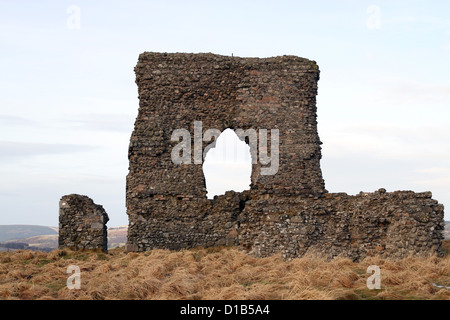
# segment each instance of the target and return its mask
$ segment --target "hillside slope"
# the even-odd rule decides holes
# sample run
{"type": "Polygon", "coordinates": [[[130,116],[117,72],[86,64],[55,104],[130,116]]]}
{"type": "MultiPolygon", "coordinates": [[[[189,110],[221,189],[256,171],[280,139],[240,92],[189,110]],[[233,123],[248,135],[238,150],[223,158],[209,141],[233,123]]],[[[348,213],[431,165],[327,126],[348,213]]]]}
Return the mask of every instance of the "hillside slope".
{"type": "Polygon", "coordinates": [[[15,239],[20,239],[44,235],[53,235],[58,233],[54,228],[46,226],[34,225],[0,225],[0,241],[5,241],[15,239]]]}
{"type": "MultiPolygon", "coordinates": [[[[25,245],[26,249],[35,250],[41,250],[47,252],[58,248],[58,235],[57,228],[28,225],[0,225],[0,236],[3,235],[3,239],[10,239],[8,240],[0,240],[0,250],[6,247],[10,249],[21,248],[25,245]],[[34,234],[32,232],[41,234],[24,237],[19,237],[22,235],[34,234]]],[[[108,248],[111,249],[117,247],[124,246],[127,239],[127,226],[122,226],[118,227],[108,228],[108,248]]]]}
{"type": "Polygon", "coordinates": [[[446,221],[445,224],[444,236],[446,240],[447,239],[450,240],[450,221],[446,221]]]}
{"type": "MultiPolygon", "coordinates": [[[[127,253],[121,248],[111,249],[108,254],[90,251],[76,252],[68,250],[55,250],[49,253],[37,251],[21,250],[14,252],[0,252],[0,299],[93,299],[210,299],[214,300],[243,299],[257,300],[272,299],[319,299],[437,299],[450,300],[450,257],[411,257],[395,261],[374,257],[369,257],[357,263],[345,258],[337,258],[331,261],[327,261],[317,256],[309,255],[289,261],[284,261],[280,255],[263,258],[254,258],[234,248],[217,248],[195,249],[177,251],[161,250],[155,249],[147,252],[127,253]],[[370,290],[367,286],[368,266],[380,266],[381,282],[381,289],[370,290]],[[81,286],[79,289],[68,289],[67,284],[69,266],[79,266],[81,286]]],[[[444,242],[448,251],[448,241],[444,242]]]]}

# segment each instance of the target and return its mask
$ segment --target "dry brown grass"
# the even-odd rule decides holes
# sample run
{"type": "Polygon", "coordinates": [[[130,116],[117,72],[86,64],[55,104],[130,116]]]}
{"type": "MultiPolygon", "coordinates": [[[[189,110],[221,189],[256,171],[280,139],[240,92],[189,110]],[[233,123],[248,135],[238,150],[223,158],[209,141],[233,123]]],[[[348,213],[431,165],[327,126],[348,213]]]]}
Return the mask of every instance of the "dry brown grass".
{"type": "Polygon", "coordinates": [[[345,258],[337,258],[331,261],[327,261],[317,256],[309,255],[289,261],[284,261],[279,255],[266,258],[254,258],[234,248],[214,248],[210,249],[195,249],[178,251],[158,250],[141,253],[126,253],[121,249],[112,249],[108,254],[92,252],[75,252],[67,250],[55,250],[49,253],[26,251],[0,252],[0,299],[219,299],[433,299],[450,299],[450,290],[436,287],[433,283],[450,287],[450,257],[448,253],[444,258],[430,257],[411,257],[397,261],[393,261],[376,257],[371,257],[357,263],[345,258]],[[368,275],[366,271],[369,265],[378,265],[381,269],[381,290],[369,290],[366,285],[368,275]],[[81,270],[81,289],[68,290],[66,283],[68,276],[66,270],[69,265],[78,265],[81,270]]]}

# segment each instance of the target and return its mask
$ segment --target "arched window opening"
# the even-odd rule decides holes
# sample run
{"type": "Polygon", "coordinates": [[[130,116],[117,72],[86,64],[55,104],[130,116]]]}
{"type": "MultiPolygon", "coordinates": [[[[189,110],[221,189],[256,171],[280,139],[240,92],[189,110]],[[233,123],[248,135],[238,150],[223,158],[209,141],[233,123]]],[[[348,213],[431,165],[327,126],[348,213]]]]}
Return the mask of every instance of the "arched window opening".
{"type": "Polygon", "coordinates": [[[251,179],[252,163],[250,148],[245,142],[240,140],[234,131],[230,129],[225,129],[217,139],[215,147],[210,149],[206,154],[203,165],[203,171],[205,178],[208,199],[213,199],[215,195],[222,195],[227,191],[234,190],[232,191],[241,192],[250,188],[251,179]]]}

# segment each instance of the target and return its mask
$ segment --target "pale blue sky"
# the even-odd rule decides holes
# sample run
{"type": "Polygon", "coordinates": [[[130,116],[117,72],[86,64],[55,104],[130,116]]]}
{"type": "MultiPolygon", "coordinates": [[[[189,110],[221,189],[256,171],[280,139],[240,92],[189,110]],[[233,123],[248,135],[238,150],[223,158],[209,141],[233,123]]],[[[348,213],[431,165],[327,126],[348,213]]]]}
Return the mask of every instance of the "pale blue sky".
{"type": "MultiPolygon", "coordinates": [[[[401,190],[432,191],[434,198],[450,208],[450,20],[450,1],[135,1],[0,1],[0,224],[36,224],[58,226],[58,201],[62,195],[70,193],[86,194],[105,207],[110,217],[109,227],[127,224],[125,205],[125,177],[128,171],[127,148],[138,106],[137,92],[133,69],[142,51],[178,52],[208,52],[246,57],[266,57],[289,54],[316,60],[321,71],[317,101],[319,132],[323,145],[322,169],[328,191],[355,193],[385,188],[389,191],[401,190]]],[[[238,160],[222,171],[228,180],[236,180],[242,173],[231,169],[244,167],[238,160]]],[[[224,177],[210,178],[218,186],[224,177]]]]}

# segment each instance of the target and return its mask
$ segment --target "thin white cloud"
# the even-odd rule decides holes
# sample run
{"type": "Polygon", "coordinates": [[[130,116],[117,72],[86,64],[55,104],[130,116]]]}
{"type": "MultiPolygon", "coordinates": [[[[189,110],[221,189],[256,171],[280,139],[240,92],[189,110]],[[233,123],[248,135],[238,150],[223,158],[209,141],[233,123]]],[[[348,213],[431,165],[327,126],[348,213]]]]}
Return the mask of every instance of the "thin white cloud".
{"type": "Polygon", "coordinates": [[[444,167],[432,167],[428,168],[425,168],[416,170],[416,172],[420,173],[429,174],[445,174],[450,175],[450,168],[444,167]]]}
{"type": "Polygon", "coordinates": [[[73,116],[68,119],[64,119],[59,122],[59,125],[68,126],[75,130],[103,131],[125,132],[131,134],[134,125],[135,115],[127,114],[115,114],[93,113],[89,113],[85,114],[81,114],[76,116],[73,116]]]}
{"type": "Polygon", "coordinates": [[[9,115],[4,114],[0,115],[0,125],[3,126],[28,126],[35,125],[35,122],[29,119],[19,116],[9,115]]]}
{"type": "Polygon", "coordinates": [[[328,156],[337,157],[348,157],[349,155],[362,154],[372,158],[383,159],[391,159],[396,160],[403,159],[407,161],[413,159],[420,159],[435,162],[437,158],[441,160],[448,159],[450,164],[450,143],[447,138],[450,134],[450,128],[432,128],[428,127],[410,128],[398,128],[384,125],[374,126],[351,126],[344,128],[342,127],[328,128],[322,132],[321,137],[324,144],[322,147],[324,157],[328,156]]]}
{"type": "Polygon", "coordinates": [[[27,157],[41,155],[47,155],[64,154],[76,152],[82,152],[91,151],[97,149],[98,147],[87,145],[60,144],[42,143],[28,143],[24,142],[4,141],[0,141],[0,159],[3,160],[22,158],[27,157]]]}
{"type": "Polygon", "coordinates": [[[420,105],[428,110],[435,107],[445,104],[447,107],[450,102],[450,82],[437,84],[424,82],[413,79],[396,77],[389,76],[391,77],[379,77],[375,82],[378,88],[375,96],[376,98],[376,102],[381,105],[395,105],[396,107],[403,106],[410,107],[420,105]]]}
{"type": "Polygon", "coordinates": [[[383,19],[383,25],[386,25],[410,32],[415,32],[422,33],[442,31],[444,34],[448,34],[450,31],[450,19],[443,18],[434,16],[417,15],[413,16],[399,16],[391,18],[383,19]]]}

